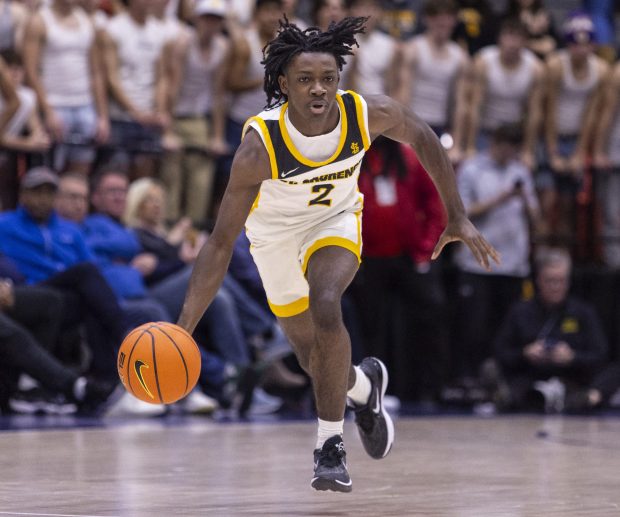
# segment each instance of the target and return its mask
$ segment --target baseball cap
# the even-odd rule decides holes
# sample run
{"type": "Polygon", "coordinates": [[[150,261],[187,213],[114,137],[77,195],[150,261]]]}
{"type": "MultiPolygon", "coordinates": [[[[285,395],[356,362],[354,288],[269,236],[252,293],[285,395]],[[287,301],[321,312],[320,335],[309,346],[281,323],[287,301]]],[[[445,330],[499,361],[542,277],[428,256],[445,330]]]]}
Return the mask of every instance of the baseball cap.
{"type": "Polygon", "coordinates": [[[19,186],[24,189],[32,189],[44,185],[51,185],[56,188],[58,188],[58,175],[50,169],[42,166],[30,169],[22,178],[19,186]]]}
{"type": "Polygon", "coordinates": [[[567,20],[564,25],[563,28],[564,37],[567,43],[590,43],[594,41],[595,37],[595,31],[594,24],[591,18],[585,13],[578,12],[572,14],[567,20]]]}
{"type": "Polygon", "coordinates": [[[226,0],[197,0],[194,10],[194,14],[197,16],[208,15],[212,15],[221,17],[225,17],[228,10],[228,6],[226,0]]]}

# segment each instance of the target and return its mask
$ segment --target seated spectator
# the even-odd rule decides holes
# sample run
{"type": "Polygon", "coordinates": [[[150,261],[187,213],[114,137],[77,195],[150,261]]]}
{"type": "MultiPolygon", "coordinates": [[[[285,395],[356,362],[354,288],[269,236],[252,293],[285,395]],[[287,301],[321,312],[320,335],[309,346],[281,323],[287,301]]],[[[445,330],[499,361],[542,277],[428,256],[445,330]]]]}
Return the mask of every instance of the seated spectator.
{"type": "Polygon", "coordinates": [[[462,163],[457,176],[458,188],[468,215],[502,257],[501,264],[489,271],[480,266],[461,246],[456,250],[455,261],[460,271],[458,340],[454,352],[459,377],[477,377],[479,368],[483,361],[492,355],[491,342],[509,307],[521,297],[524,282],[530,274],[530,226],[538,222],[539,208],[531,176],[526,166],[516,159],[522,144],[522,133],[519,126],[499,126],[493,134],[488,152],[479,153],[462,163]]]}
{"type": "Polygon", "coordinates": [[[116,379],[116,347],[121,343],[128,329],[128,324],[113,292],[93,262],[93,256],[88,248],[80,230],[76,225],[61,218],[55,213],[54,203],[58,186],[58,178],[51,170],[40,167],[32,169],[25,174],[20,183],[19,205],[16,210],[0,214],[0,251],[13,260],[26,282],[55,288],[63,294],[63,326],[72,326],[86,321],[89,343],[94,353],[90,371],[104,377],[116,379]]]}
{"type": "Polygon", "coordinates": [[[107,140],[109,132],[108,112],[104,81],[96,45],[95,30],[92,22],[83,10],[72,0],[52,0],[49,6],[43,6],[30,17],[26,33],[24,48],[24,60],[28,82],[36,92],[38,104],[43,114],[45,123],[56,146],[54,152],[54,169],[59,170],[70,170],[88,175],[95,157],[94,141],[101,143],[107,140]]]}
{"type": "MultiPolygon", "coordinates": [[[[58,214],[82,227],[88,214],[89,185],[87,180],[82,174],[69,173],[62,176],[59,180],[59,186],[56,198],[55,207],[58,214]]],[[[125,312],[129,323],[132,328],[151,321],[173,321],[165,306],[157,300],[147,295],[146,290],[141,297],[142,290],[134,295],[130,292],[123,297],[123,293],[119,293],[121,306],[125,312]]],[[[116,284],[112,284],[113,289],[116,284]]]]}
{"type": "Polygon", "coordinates": [[[537,293],[535,299],[515,304],[506,317],[495,339],[495,354],[507,386],[499,405],[503,409],[560,411],[563,407],[565,394],[572,396],[571,392],[589,387],[598,369],[606,359],[608,347],[598,316],[589,304],[569,294],[571,267],[571,259],[566,251],[555,249],[540,249],[536,256],[536,277],[537,293]]]}
{"type": "MultiPolygon", "coordinates": [[[[83,225],[88,212],[89,187],[86,178],[79,174],[64,174],[59,181],[59,188],[55,205],[59,214],[81,226],[83,225]]],[[[157,299],[149,295],[145,288],[145,296],[136,298],[120,298],[120,304],[132,328],[150,321],[173,321],[164,305],[157,299]]],[[[216,357],[212,354],[207,354],[202,351],[203,369],[202,382],[214,387],[215,395],[225,387],[216,379],[221,379],[225,365],[216,357]]],[[[128,395],[123,397],[111,411],[113,415],[128,413],[139,413],[143,415],[155,415],[163,413],[165,409],[164,405],[159,406],[143,403],[128,395]]],[[[204,400],[204,395],[195,390],[189,395],[187,400],[183,402],[183,410],[191,412],[195,411],[204,412],[206,408],[214,409],[213,401],[204,400]]],[[[254,387],[243,386],[246,390],[254,387]]]]}
{"type": "Polygon", "coordinates": [[[0,406],[7,407],[7,400],[2,394],[10,396],[13,404],[18,405],[20,409],[29,412],[47,402],[43,399],[29,397],[25,394],[17,398],[15,394],[18,376],[24,372],[51,392],[63,394],[68,401],[76,402],[83,413],[98,410],[109,396],[116,384],[104,384],[92,378],[88,379],[71,370],[61,363],[53,354],[53,350],[62,320],[63,302],[61,294],[47,287],[16,285],[5,275],[11,275],[14,270],[7,271],[5,265],[6,257],[0,257],[0,384],[2,384],[0,406]]]}

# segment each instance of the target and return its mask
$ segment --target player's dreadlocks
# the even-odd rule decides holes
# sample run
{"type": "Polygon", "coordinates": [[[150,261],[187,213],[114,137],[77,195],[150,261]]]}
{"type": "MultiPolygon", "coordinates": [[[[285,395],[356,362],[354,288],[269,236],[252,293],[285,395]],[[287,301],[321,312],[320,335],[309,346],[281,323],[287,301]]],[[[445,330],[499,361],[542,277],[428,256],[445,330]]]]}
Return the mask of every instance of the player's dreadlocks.
{"type": "Polygon", "coordinates": [[[337,23],[332,22],[327,31],[323,32],[317,27],[311,27],[303,31],[294,24],[291,24],[285,16],[284,21],[280,20],[280,29],[276,37],[264,47],[262,63],[265,67],[264,89],[267,95],[267,108],[276,106],[287,99],[280,89],[278,77],[284,74],[286,68],[292,59],[298,54],[304,52],[316,52],[332,54],[336,60],[339,70],[341,70],[345,62],[344,56],[352,54],[352,45],[358,45],[354,35],[364,32],[364,25],[367,19],[366,17],[348,17],[337,23]]]}

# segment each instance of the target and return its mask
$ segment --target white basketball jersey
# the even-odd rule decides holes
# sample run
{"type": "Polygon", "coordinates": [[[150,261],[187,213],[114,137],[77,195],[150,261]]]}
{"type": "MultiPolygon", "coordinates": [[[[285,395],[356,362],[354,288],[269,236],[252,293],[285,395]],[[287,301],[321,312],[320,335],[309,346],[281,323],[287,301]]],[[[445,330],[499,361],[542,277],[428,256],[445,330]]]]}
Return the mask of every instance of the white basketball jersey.
{"type": "MultiPolygon", "coordinates": [[[[362,97],[351,91],[339,91],[336,98],[340,113],[340,133],[337,147],[334,153],[324,161],[313,161],[304,154],[304,149],[297,149],[289,133],[285,119],[287,103],[271,110],[267,110],[245,122],[244,135],[250,126],[258,132],[269,155],[272,179],[263,181],[260,191],[246,223],[248,235],[253,244],[286,238],[290,233],[302,232],[342,212],[359,212],[362,207],[363,197],[356,186],[362,159],[370,144],[368,125],[367,105],[362,97]]],[[[320,142],[325,141],[328,146],[329,135],[319,135],[311,138],[320,142]]]]}

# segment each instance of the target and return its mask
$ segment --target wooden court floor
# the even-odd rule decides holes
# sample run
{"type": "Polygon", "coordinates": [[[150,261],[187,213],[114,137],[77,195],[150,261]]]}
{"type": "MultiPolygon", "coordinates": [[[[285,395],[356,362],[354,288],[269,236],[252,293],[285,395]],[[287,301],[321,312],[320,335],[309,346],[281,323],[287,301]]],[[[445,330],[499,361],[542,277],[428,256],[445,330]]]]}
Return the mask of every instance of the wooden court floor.
{"type": "Polygon", "coordinates": [[[620,516],[620,419],[509,417],[489,418],[445,417],[401,419],[396,423],[397,439],[392,454],[382,461],[366,458],[353,425],[348,421],[344,432],[354,490],[351,494],[317,493],[310,489],[315,423],[222,424],[207,420],[192,420],[189,424],[171,426],[151,421],[111,426],[106,428],[7,432],[0,433],[0,516],[238,516],[462,516],[466,517],[503,516],[620,516]]]}

